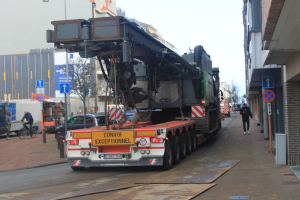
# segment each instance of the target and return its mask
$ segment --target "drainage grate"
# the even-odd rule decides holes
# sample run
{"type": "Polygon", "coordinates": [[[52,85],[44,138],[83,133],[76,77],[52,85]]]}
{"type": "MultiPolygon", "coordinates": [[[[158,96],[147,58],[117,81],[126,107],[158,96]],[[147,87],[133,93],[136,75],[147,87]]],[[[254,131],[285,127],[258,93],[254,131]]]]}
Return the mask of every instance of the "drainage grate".
{"type": "Polygon", "coordinates": [[[229,199],[250,199],[250,196],[230,196],[229,199]]]}
{"type": "Polygon", "coordinates": [[[30,153],[26,153],[29,154],[42,154],[46,152],[28,152],[30,153]]]}

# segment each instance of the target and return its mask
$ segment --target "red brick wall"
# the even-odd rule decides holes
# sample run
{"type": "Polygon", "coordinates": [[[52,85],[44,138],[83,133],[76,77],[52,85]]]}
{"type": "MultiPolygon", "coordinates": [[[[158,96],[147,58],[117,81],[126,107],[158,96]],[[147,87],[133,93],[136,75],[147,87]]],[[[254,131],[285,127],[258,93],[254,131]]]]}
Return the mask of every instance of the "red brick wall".
{"type": "Polygon", "coordinates": [[[288,164],[291,166],[296,165],[300,165],[300,82],[286,82],[285,85],[285,118],[286,126],[287,142],[288,160],[288,164]]]}

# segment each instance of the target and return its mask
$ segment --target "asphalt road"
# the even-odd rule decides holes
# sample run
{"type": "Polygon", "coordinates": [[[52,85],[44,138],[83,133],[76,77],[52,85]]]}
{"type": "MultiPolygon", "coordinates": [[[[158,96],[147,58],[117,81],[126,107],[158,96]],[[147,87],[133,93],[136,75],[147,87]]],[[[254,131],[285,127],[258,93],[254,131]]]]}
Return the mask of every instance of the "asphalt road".
{"type": "MultiPolygon", "coordinates": [[[[104,168],[98,168],[86,169],[83,171],[74,171],[66,164],[59,164],[50,166],[28,169],[14,171],[0,172],[0,199],[56,199],[56,198],[60,199],[66,197],[73,197],[82,198],[86,195],[92,194],[94,195],[112,190],[120,190],[137,186],[136,181],[152,176],[159,173],[166,173],[159,167],[146,167],[104,168]]],[[[180,170],[181,167],[185,165],[193,166],[195,160],[201,158],[201,162],[210,162],[213,156],[209,155],[205,156],[205,152],[211,150],[222,137],[222,133],[230,124],[230,123],[237,114],[232,113],[230,118],[226,117],[222,124],[222,128],[217,135],[198,148],[198,149],[177,165],[173,167],[175,177],[176,169],[180,170]]],[[[169,174],[173,172],[170,170],[169,174]]]]}

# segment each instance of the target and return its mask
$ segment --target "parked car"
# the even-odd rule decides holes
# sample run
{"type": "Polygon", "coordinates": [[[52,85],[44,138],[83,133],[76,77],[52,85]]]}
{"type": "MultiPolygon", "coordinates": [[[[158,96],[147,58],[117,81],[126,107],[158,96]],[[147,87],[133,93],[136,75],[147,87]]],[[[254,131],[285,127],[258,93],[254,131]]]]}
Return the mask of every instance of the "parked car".
{"type": "MultiPolygon", "coordinates": [[[[105,117],[104,113],[98,113],[94,114],[86,114],[86,128],[89,128],[97,126],[105,126],[105,117]]],[[[68,120],[67,123],[67,130],[71,130],[82,129],[84,128],[84,115],[76,115],[68,120]]],[[[55,138],[57,138],[57,134],[58,132],[63,133],[65,132],[65,124],[62,125],[56,128],[55,133],[55,138]]]]}

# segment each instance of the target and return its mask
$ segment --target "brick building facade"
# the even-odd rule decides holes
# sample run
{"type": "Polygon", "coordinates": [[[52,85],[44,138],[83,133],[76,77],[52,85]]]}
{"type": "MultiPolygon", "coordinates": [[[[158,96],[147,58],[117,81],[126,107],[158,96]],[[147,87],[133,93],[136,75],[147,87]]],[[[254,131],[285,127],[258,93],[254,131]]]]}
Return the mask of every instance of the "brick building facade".
{"type": "Polygon", "coordinates": [[[281,80],[277,88],[277,92],[284,91],[284,98],[280,95],[276,94],[276,104],[283,104],[283,112],[278,112],[278,107],[280,110],[280,105],[275,106],[275,108],[272,113],[276,112],[276,118],[285,121],[284,126],[279,126],[279,128],[283,127],[287,137],[287,164],[292,166],[295,165],[300,165],[300,94],[300,37],[299,32],[300,28],[300,15],[299,11],[300,7],[300,1],[296,0],[244,0],[244,3],[248,3],[248,5],[260,4],[260,10],[254,15],[262,17],[261,21],[262,25],[261,30],[262,36],[260,42],[262,61],[262,66],[273,65],[281,65],[282,69],[276,73],[281,80]]]}
{"type": "Polygon", "coordinates": [[[295,165],[300,165],[300,114],[299,116],[300,110],[300,82],[293,82],[289,81],[285,83],[285,96],[286,102],[285,106],[286,114],[286,125],[288,156],[288,164],[292,166],[295,165]]]}

